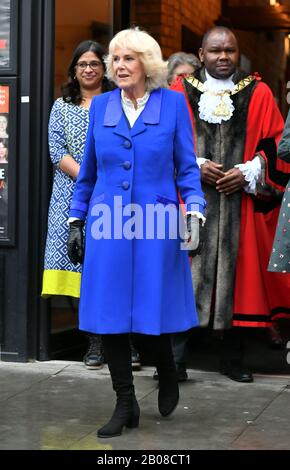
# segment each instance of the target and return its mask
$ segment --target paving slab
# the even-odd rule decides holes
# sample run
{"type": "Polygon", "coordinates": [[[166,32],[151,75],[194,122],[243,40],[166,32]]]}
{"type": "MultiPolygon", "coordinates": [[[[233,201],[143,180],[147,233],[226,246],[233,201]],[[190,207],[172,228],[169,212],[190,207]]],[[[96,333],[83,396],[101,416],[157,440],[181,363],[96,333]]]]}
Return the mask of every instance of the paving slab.
{"type": "Polygon", "coordinates": [[[125,429],[122,436],[111,439],[98,439],[96,432],[111,416],[115,401],[108,368],[97,371],[86,370],[81,362],[55,361],[22,364],[16,363],[0,363],[0,449],[88,450],[179,450],[290,449],[289,439],[290,433],[290,376],[284,375],[279,376],[256,374],[254,384],[242,384],[234,382],[216,372],[189,370],[189,381],[180,384],[180,402],[174,414],[167,418],[161,417],[157,409],[158,383],[152,379],[154,368],[145,366],[142,371],[134,373],[135,388],[141,411],[140,425],[138,429],[125,429]]]}

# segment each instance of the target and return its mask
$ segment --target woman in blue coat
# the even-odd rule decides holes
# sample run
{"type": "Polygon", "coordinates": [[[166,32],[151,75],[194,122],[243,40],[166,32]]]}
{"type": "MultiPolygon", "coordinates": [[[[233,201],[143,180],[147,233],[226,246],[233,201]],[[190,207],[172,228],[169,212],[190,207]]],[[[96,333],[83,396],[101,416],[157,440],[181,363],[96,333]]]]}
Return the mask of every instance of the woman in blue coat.
{"type": "Polygon", "coordinates": [[[136,333],[138,338],[153,352],[159,376],[159,412],[166,417],[177,405],[179,396],[176,372],[171,350],[170,333],[188,330],[198,324],[193,293],[188,254],[182,247],[182,240],[178,228],[179,215],[178,190],[185,204],[189,217],[189,227],[203,217],[205,203],[200,184],[200,174],[195,159],[190,118],[184,96],[161,87],[166,77],[166,68],[159,45],[150,35],[137,29],[120,31],[110,42],[107,63],[107,76],[116,83],[118,88],[93,100],[84,158],[76,185],[70,211],[70,234],[68,248],[70,258],[75,262],[83,258],[82,227],[86,218],[86,238],[80,302],[80,329],[103,335],[103,342],[114,389],[117,394],[117,404],[111,420],[97,432],[99,437],[110,437],[121,434],[123,426],[137,426],[139,421],[139,407],[135,398],[130,360],[129,333],[136,333]]]}

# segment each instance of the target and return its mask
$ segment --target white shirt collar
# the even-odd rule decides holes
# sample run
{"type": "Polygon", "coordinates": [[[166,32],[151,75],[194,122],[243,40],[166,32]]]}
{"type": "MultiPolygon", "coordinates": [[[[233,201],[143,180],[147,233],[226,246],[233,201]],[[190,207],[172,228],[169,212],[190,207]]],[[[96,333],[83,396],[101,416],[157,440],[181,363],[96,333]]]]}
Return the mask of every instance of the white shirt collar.
{"type": "Polygon", "coordinates": [[[235,85],[233,81],[232,80],[233,75],[226,79],[217,79],[212,76],[208,73],[206,69],[205,68],[206,82],[203,84],[205,85],[207,89],[211,89],[213,91],[224,90],[228,89],[232,90],[233,89],[235,85]]]}
{"type": "Polygon", "coordinates": [[[122,107],[127,118],[130,124],[131,128],[133,127],[136,121],[143,110],[150,96],[150,92],[146,92],[143,97],[139,98],[136,99],[137,103],[137,108],[135,108],[133,102],[125,96],[124,90],[121,90],[121,101],[122,107]]]}
{"type": "MultiPolygon", "coordinates": [[[[144,96],[136,99],[137,105],[137,109],[143,106],[144,107],[149,98],[150,95],[149,92],[145,92],[144,96]]],[[[130,107],[135,109],[133,102],[128,98],[126,96],[124,90],[121,90],[121,99],[123,104],[124,102],[125,106],[130,107]]]]}

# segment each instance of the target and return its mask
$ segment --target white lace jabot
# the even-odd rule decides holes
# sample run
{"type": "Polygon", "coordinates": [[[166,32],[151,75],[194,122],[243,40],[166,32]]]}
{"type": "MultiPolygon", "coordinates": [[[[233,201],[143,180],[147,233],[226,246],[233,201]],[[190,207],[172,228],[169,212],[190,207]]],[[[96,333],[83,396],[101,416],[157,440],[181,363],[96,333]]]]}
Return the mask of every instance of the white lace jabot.
{"type": "MultiPolygon", "coordinates": [[[[205,90],[201,95],[199,103],[199,113],[200,119],[210,123],[219,124],[223,121],[228,121],[232,116],[235,109],[229,93],[222,93],[227,90],[231,91],[234,89],[235,85],[232,80],[232,76],[225,80],[217,79],[213,77],[205,70],[206,80],[203,85],[205,90]]],[[[257,155],[253,160],[244,163],[235,165],[235,167],[240,169],[247,183],[244,187],[245,192],[252,194],[257,194],[257,183],[261,181],[262,169],[260,159],[257,155]]],[[[200,168],[205,162],[207,158],[196,158],[200,168]]]]}
{"type": "Polygon", "coordinates": [[[121,93],[121,101],[122,107],[131,127],[133,127],[134,124],[143,110],[148,100],[150,95],[147,91],[142,98],[137,98],[137,109],[135,109],[133,102],[128,98],[125,95],[124,90],[122,90],[121,93]]]}
{"type": "Polygon", "coordinates": [[[229,93],[223,93],[228,90],[229,92],[233,90],[235,86],[234,82],[232,80],[232,76],[224,80],[213,78],[205,69],[206,79],[203,85],[205,90],[201,95],[199,102],[199,113],[200,119],[210,123],[219,124],[223,121],[227,121],[232,117],[234,109],[235,109],[229,93]]]}

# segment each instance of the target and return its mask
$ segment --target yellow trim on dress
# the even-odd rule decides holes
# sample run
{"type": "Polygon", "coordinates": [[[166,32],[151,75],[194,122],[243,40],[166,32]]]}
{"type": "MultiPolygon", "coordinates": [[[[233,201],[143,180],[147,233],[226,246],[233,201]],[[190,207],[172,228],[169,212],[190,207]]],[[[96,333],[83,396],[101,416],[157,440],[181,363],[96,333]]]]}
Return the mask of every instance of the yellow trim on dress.
{"type": "Polygon", "coordinates": [[[45,298],[51,295],[61,295],[74,297],[79,298],[80,296],[80,291],[81,273],[59,270],[45,270],[43,274],[43,284],[41,296],[45,298]]]}

